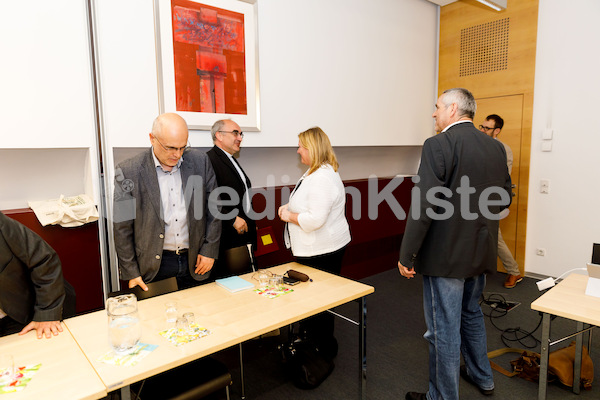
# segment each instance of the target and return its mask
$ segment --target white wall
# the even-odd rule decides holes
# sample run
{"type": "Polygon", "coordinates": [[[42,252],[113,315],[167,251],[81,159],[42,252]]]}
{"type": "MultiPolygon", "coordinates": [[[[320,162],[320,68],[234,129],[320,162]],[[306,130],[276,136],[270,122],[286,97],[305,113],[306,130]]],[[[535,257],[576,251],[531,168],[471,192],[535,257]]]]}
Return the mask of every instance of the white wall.
{"type": "MultiPolygon", "coordinates": [[[[315,125],[321,126],[330,137],[334,146],[354,146],[419,145],[433,132],[430,114],[435,103],[437,6],[423,0],[258,0],[258,35],[260,86],[261,132],[247,132],[244,142],[245,147],[284,147],[297,145],[297,133],[315,125]]],[[[105,125],[110,147],[142,147],[148,145],[147,134],[158,111],[158,102],[153,11],[152,2],[145,0],[105,0],[97,3],[99,51],[105,125]]],[[[193,146],[208,147],[212,144],[209,132],[192,131],[190,139],[193,146]]]]}
{"type": "Polygon", "coordinates": [[[529,201],[525,270],[529,272],[556,277],[571,269],[585,267],[585,263],[590,261],[593,242],[600,243],[600,188],[598,184],[600,173],[600,127],[595,118],[599,112],[598,98],[600,91],[600,55],[596,49],[600,39],[600,25],[596,22],[600,12],[600,3],[596,0],[580,0],[572,2],[540,0],[537,43],[529,201]],[[553,128],[552,152],[541,152],[542,133],[545,128],[553,128]],[[548,179],[550,183],[549,194],[540,194],[539,189],[541,179],[548,179]],[[543,248],[547,251],[544,257],[536,255],[537,248],[543,248]]]}
{"type": "Polygon", "coordinates": [[[98,199],[98,168],[90,60],[88,27],[85,1],[59,0],[32,0],[25,6],[18,2],[1,2],[0,8],[0,52],[3,61],[0,65],[0,119],[2,123],[0,134],[0,209],[26,208],[28,201],[58,198],[61,194],[69,196],[85,193],[98,199]]]}

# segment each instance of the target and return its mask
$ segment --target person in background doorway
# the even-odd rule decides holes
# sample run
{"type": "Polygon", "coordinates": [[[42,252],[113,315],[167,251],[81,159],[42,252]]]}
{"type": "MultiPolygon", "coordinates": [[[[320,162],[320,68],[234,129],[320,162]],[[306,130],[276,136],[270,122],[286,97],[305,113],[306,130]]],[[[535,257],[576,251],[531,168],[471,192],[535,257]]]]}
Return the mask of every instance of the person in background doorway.
{"type": "Polygon", "coordinates": [[[459,375],[472,384],[487,396],[494,392],[493,375],[487,355],[487,341],[485,325],[479,301],[486,283],[486,274],[496,272],[498,214],[510,204],[511,181],[506,166],[506,152],[499,142],[481,134],[473,124],[472,120],[476,110],[476,102],[470,91],[462,88],[446,90],[439,98],[433,115],[436,131],[441,133],[426,140],[423,146],[416,187],[421,195],[412,202],[400,250],[398,268],[401,275],[410,280],[418,273],[423,276],[423,304],[427,330],[424,337],[429,343],[429,385],[427,393],[407,392],[405,399],[410,400],[459,400],[459,375]],[[465,192],[469,193],[467,200],[462,199],[465,192]],[[461,353],[466,364],[461,366],[461,353]]]}
{"type": "MultiPolygon", "coordinates": [[[[318,126],[299,134],[298,152],[302,164],[308,166],[308,170],[301,177],[290,196],[289,203],[280,207],[278,213],[281,220],[287,224],[284,232],[286,247],[290,248],[297,262],[339,275],[341,271],[343,255],[351,239],[349,225],[345,216],[345,189],[337,169],[339,165],[328,137],[318,126]]],[[[333,335],[334,329],[334,316],[326,312],[303,321],[300,327],[301,331],[319,347],[325,350],[326,354],[334,358],[337,353],[337,342],[333,335]]]]}
{"type": "MultiPolygon", "coordinates": [[[[503,287],[510,288],[515,287],[517,283],[521,282],[523,278],[521,274],[517,263],[503,239],[500,228],[498,229],[498,256],[507,272],[507,276],[503,287]]],[[[499,141],[498,136],[500,134],[504,124],[504,120],[498,115],[492,114],[487,116],[485,121],[482,125],[478,125],[480,130],[489,136],[499,141]]],[[[513,153],[509,146],[502,142],[507,155],[507,166],[510,175],[512,173],[513,157],[513,153]]],[[[506,216],[508,213],[508,208],[506,211],[506,216]]]]}

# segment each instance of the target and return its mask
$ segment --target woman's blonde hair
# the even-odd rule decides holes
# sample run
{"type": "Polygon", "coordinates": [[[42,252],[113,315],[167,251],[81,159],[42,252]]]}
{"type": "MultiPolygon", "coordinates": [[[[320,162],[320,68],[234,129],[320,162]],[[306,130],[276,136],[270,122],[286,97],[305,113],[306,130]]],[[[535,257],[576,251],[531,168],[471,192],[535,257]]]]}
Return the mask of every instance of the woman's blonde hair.
{"type": "Polygon", "coordinates": [[[328,137],[320,127],[313,127],[299,134],[299,139],[300,145],[308,150],[311,162],[308,172],[309,175],[325,164],[329,164],[333,167],[334,171],[338,171],[339,164],[336,157],[328,137]]]}

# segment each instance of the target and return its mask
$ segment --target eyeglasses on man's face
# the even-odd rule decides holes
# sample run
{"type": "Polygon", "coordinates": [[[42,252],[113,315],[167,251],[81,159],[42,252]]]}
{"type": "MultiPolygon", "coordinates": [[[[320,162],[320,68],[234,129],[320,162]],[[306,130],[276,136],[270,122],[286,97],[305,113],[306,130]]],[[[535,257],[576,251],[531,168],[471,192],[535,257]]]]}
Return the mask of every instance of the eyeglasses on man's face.
{"type": "Polygon", "coordinates": [[[479,125],[479,129],[486,132],[491,131],[489,130],[493,130],[496,128],[494,127],[487,127],[483,125],[479,125]]]}
{"type": "Polygon", "coordinates": [[[153,135],[153,137],[160,145],[165,151],[170,152],[184,152],[188,147],[189,149],[190,145],[189,140],[185,147],[180,147],[164,146],[157,137],[153,135]]]}
{"type": "Polygon", "coordinates": [[[218,132],[229,133],[230,133],[237,137],[243,138],[244,137],[244,133],[236,130],[230,131],[222,131],[222,130],[218,132]]]}

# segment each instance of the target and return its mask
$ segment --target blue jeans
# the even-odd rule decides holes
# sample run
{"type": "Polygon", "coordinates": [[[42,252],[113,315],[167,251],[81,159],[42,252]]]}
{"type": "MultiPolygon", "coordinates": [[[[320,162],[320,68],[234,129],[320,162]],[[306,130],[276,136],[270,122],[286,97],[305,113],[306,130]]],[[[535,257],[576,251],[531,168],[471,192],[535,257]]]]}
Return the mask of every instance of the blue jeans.
{"type": "Polygon", "coordinates": [[[160,267],[158,272],[152,281],[158,281],[172,277],[176,277],[178,285],[178,289],[180,290],[196,286],[205,282],[194,280],[189,272],[188,259],[188,254],[184,253],[179,255],[172,253],[163,253],[160,267]]]}
{"type": "Polygon", "coordinates": [[[468,375],[481,389],[493,389],[494,385],[492,372],[487,355],[487,340],[483,314],[478,302],[486,283],[485,274],[470,278],[463,279],[423,276],[423,289],[424,311],[427,328],[424,338],[429,341],[429,390],[426,397],[431,400],[453,400],[459,398],[460,354],[462,353],[468,375]]]}

